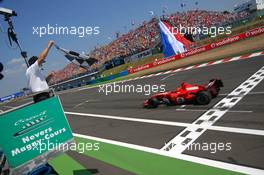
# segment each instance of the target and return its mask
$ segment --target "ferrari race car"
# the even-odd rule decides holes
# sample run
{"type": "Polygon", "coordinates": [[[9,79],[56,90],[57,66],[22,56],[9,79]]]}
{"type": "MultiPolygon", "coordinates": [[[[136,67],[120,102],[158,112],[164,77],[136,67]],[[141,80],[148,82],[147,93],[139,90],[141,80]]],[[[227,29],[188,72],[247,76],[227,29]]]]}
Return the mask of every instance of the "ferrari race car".
{"type": "Polygon", "coordinates": [[[183,82],[180,87],[173,91],[170,91],[156,94],[152,96],[148,99],[144,101],[144,107],[147,108],[155,108],[159,106],[160,104],[164,104],[169,106],[174,105],[183,105],[188,104],[201,105],[205,105],[209,104],[212,98],[216,98],[217,97],[221,87],[223,87],[223,82],[219,79],[211,79],[207,85],[202,85],[190,84],[183,82]]]}

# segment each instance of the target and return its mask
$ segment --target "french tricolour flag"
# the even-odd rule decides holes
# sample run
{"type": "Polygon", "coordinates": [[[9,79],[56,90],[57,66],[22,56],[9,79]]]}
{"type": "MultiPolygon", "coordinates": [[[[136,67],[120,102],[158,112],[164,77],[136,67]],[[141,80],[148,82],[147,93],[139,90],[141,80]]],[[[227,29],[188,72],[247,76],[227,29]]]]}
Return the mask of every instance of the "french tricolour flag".
{"type": "Polygon", "coordinates": [[[167,23],[163,21],[160,21],[159,24],[161,36],[161,38],[163,49],[163,53],[166,59],[166,57],[168,57],[184,52],[188,49],[191,42],[188,40],[174,29],[174,28],[167,23]]]}

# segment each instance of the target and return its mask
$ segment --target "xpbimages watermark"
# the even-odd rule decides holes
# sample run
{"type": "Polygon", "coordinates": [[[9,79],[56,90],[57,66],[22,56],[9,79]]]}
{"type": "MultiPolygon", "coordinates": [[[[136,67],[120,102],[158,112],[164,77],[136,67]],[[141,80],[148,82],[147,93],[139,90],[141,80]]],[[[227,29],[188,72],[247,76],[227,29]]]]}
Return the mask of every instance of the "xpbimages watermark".
{"type": "Polygon", "coordinates": [[[12,156],[16,156],[26,151],[37,151],[41,154],[47,151],[58,151],[65,152],[71,150],[71,151],[75,151],[79,153],[83,153],[89,151],[99,151],[100,149],[100,143],[98,142],[80,142],[64,143],[50,142],[50,140],[48,140],[44,142],[40,139],[30,143],[23,147],[12,150],[12,156]]]}
{"type": "Polygon", "coordinates": [[[46,151],[54,151],[52,150],[60,151],[64,152],[69,150],[78,152],[79,153],[83,153],[89,151],[99,151],[100,149],[100,143],[97,142],[93,143],[87,142],[89,143],[77,142],[79,143],[74,142],[69,144],[70,143],[53,143],[48,140],[49,141],[45,143],[40,141],[39,146],[38,152],[42,153],[46,151]]]}
{"type": "Polygon", "coordinates": [[[225,152],[231,151],[232,147],[232,143],[230,142],[225,143],[223,142],[214,142],[206,143],[208,142],[199,143],[195,143],[195,142],[191,144],[187,147],[188,152],[189,151],[201,151],[210,152],[211,154],[215,154],[215,153],[220,152],[227,151],[225,152]]]}
{"type": "Polygon", "coordinates": [[[212,37],[216,37],[218,35],[230,35],[232,33],[231,28],[231,26],[224,27],[218,26],[219,27],[214,26],[208,27],[204,26],[200,27],[191,26],[193,27],[188,27],[182,26],[180,23],[179,27],[172,27],[171,32],[174,33],[179,33],[183,35],[187,33],[194,35],[198,34],[209,35],[212,37]]]}
{"type": "Polygon", "coordinates": [[[42,37],[46,35],[73,35],[82,38],[87,36],[96,35],[100,34],[100,27],[98,26],[58,26],[57,24],[53,25],[48,24],[44,26],[33,26],[32,30],[32,34],[37,36],[42,37]]]}
{"type": "Polygon", "coordinates": [[[145,85],[137,84],[130,84],[117,83],[113,83],[109,84],[99,85],[98,93],[103,93],[106,95],[108,95],[112,93],[142,93],[145,95],[149,95],[153,93],[164,92],[166,91],[165,87],[167,86],[165,85],[157,85],[143,84],[145,85]]]}

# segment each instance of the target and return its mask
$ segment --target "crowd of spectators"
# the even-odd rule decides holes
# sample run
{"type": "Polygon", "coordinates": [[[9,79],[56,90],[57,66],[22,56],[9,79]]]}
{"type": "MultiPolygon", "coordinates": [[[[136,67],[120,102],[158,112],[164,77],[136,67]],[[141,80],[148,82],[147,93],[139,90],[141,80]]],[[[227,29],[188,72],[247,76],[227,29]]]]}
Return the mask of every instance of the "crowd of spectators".
{"type": "MultiPolygon", "coordinates": [[[[96,48],[90,53],[91,56],[101,61],[102,63],[115,57],[131,55],[153,47],[156,44],[160,42],[158,23],[157,19],[153,18],[153,19],[147,22],[146,21],[140,26],[134,30],[132,30],[126,34],[124,34],[120,37],[113,41],[109,44],[96,48]]],[[[224,24],[231,23],[245,17],[249,14],[245,13],[236,14],[238,13],[221,12],[213,11],[197,10],[193,10],[195,11],[179,12],[163,17],[168,21],[175,27],[179,27],[179,25],[186,27],[204,27],[219,26],[224,24]]]]}
{"type": "Polygon", "coordinates": [[[179,27],[179,25],[186,27],[204,27],[221,26],[227,24],[229,24],[233,22],[244,18],[248,16],[248,12],[235,13],[231,13],[227,11],[222,12],[214,11],[196,10],[192,10],[194,11],[190,11],[181,13],[179,12],[166,16],[167,20],[169,20],[171,24],[176,27],[179,27]]]}
{"type": "Polygon", "coordinates": [[[50,85],[61,82],[62,81],[66,80],[74,76],[75,75],[76,75],[86,72],[86,70],[82,68],[81,68],[75,64],[74,63],[70,63],[67,65],[61,70],[54,72],[54,71],[50,73],[52,73],[52,77],[48,80],[48,82],[50,85]]]}
{"type": "Polygon", "coordinates": [[[99,47],[95,48],[94,50],[90,52],[91,57],[93,57],[97,59],[102,63],[115,57],[125,56],[135,54],[145,50],[153,47],[158,43],[159,39],[159,33],[157,23],[155,19],[153,19],[147,22],[145,20],[139,27],[133,30],[131,30],[127,33],[120,36],[110,43],[106,45],[99,47]]]}
{"type": "MultiPolygon", "coordinates": [[[[103,64],[103,63],[116,57],[132,55],[156,46],[160,41],[158,21],[155,17],[149,21],[144,21],[138,28],[132,29],[127,33],[117,37],[117,38],[108,44],[98,47],[97,47],[89,53],[90,56],[95,58],[99,61],[94,68],[97,68],[103,64]]],[[[163,16],[160,18],[164,18],[168,21],[175,27],[179,27],[179,25],[186,27],[207,27],[225,25],[241,19],[245,18],[248,14],[244,12],[242,13],[231,13],[226,11],[224,12],[213,11],[197,10],[182,12],[178,12],[168,15],[163,16]]],[[[85,72],[86,71],[71,63],[62,70],[55,72],[54,76],[51,80],[52,84],[62,80],[67,79],[77,74],[85,72]]]]}

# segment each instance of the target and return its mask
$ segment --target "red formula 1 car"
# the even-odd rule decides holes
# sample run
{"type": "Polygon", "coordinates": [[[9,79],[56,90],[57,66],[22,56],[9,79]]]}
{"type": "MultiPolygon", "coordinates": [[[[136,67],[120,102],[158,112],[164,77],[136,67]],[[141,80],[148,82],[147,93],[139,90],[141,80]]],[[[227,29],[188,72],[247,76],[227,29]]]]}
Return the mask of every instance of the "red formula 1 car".
{"type": "Polygon", "coordinates": [[[148,100],[144,101],[144,107],[149,108],[155,108],[159,106],[157,105],[164,104],[165,104],[169,106],[174,105],[194,104],[201,105],[206,105],[210,103],[211,99],[217,97],[221,87],[223,87],[223,82],[219,79],[211,79],[207,85],[202,85],[190,84],[183,82],[180,87],[173,91],[170,91],[156,94],[150,97],[148,100]]]}

